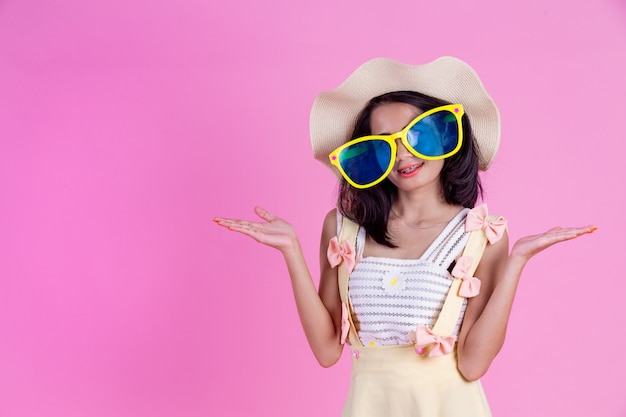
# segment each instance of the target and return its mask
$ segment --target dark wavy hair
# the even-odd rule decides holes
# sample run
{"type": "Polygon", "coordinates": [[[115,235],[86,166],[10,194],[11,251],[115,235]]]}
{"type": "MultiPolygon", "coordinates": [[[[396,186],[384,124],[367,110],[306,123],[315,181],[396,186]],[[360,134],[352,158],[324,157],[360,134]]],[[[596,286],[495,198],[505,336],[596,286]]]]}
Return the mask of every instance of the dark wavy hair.
{"type": "MultiPolygon", "coordinates": [[[[391,241],[387,231],[387,224],[391,208],[397,196],[397,188],[387,179],[372,187],[364,189],[358,189],[353,187],[342,178],[339,187],[338,201],[337,205],[342,214],[365,228],[367,234],[380,244],[390,247],[396,247],[391,241]]],[[[444,160],[444,164],[440,175],[441,187],[444,200],[450,204],[473,208],[483,191],[478,172],[478,155],[476,149],[476,145],[468,117],[465,113],[462,118],[463,134],[464,139],[460,150],[454,155],[444,160]]],[[[371,134],[370,119],[372,111],[380,105],[396,102],[410,104],[424,111],[451,103],[429,96],[420,93],[408,91],[398,91],[384,94],[374,98],[368,103],[357,118],[351,139],[371,134]]]]}

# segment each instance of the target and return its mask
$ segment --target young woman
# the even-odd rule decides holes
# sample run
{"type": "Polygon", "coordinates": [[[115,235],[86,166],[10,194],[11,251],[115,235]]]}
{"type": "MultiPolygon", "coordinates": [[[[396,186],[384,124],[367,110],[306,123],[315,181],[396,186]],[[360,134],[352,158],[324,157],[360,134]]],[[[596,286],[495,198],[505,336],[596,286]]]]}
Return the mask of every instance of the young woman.
{"type": "Polygon", "coordinates": [[[478,171],[488,169],[498,148],[500,133],[499,112],[472,68],[458,59],[445,57],[424,65],[413,66],[386,59],[376,59],[363,64],[340,86],[317,97],[311,113],[311,139],[315,156],[342,178],[337,207],[329,212],[324,221],[320,253],[321,271],[319,290],[314,286],[294,230],[287,222],[259,207],[254,208],[262,223],[216,217],[216,223],[280,250],[288,266],[299,315],[313,353],[322,366],[331,366],[340,358],[345,341],[351,344],[353,363],[351,386],[343,416],[487,416],[491,414],[478,379],[485,373],[504,342],[510,310],[523,267],[532,256],[554,244],[594,231],[595,227],[557,228],[518,240],[509,251],[505,219],[488,215],[486,204],[475,206],[482,191],[478,171]]]}

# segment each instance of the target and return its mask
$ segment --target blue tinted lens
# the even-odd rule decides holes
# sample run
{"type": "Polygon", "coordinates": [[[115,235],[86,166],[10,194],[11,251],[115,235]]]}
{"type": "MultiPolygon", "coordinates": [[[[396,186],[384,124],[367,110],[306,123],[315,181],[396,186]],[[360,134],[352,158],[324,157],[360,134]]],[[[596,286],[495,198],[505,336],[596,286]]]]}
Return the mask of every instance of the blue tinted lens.
{"type": "Polygon", "coordinates": [[[459,136],[458,122],[454,114],[449,111],[439,111],[426,117],[411,127],[407,135],[407,139],[412,148],[420,154],[431,157],[435,157],[444,155],[454,150],[458,144],[459,136]]]}
{"type": "Polygon", "coordinates": [[[388,168],[391,160],[391,147],[387,142],[379,140],[368,140],[348,147],[341,152],[339,156],[339,162],[346,175],[355,183],[361,185],[365,185],[373,182],[381,178],[388,168]]]}

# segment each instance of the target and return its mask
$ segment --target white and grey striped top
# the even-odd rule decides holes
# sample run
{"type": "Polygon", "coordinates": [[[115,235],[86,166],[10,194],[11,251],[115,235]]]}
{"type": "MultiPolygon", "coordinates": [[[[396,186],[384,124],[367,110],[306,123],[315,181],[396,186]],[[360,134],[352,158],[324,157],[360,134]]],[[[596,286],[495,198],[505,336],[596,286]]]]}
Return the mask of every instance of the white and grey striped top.
{"type": "MultiPolygon", "coordinates": [[[[365,235],[364,228],[359,229],[356,242],[357,264],[349,279],[349,295],[353,309],[355,326],[364,345],[387,345],[408,344],[408,333],[415,329],[418,324],[426,325],[432,328],[440,312],[452,281],[448,269],[454,260],[460,255],[468,240],[470,234],[464,230],[465,219],[469,209],[464,209],[453,218],[419,260],[375,257],[362,257],[365,235]]],[[[453,334],[458,334],[466,306],[465,300],[453,334]]]]}

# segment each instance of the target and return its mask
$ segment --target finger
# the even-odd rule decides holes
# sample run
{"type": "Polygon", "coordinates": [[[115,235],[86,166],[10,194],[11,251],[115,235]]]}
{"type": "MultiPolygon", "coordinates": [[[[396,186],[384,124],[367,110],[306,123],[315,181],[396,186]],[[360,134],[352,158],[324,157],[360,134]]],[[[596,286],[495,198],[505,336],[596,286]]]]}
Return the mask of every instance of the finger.
{"type": "Polygon", "coordinates": [[[546,232],[545,237],[550,243],[550,245],[559,242],[574,239],[585,234],[593,233],[598,228],[594,226],[588,226],[581,228],[561,228],[557,230],[551,229],[551,231],[546,232]]]}
{"type": "MultiPolygon", "coordinates": [[[[560,228],[558,229],[564,233],[568,233],[581,234],[593,233],[596,229],[597,231],[597,227],[593,225],[587,225],[589,226],[581,227],[560,228]]],[[[553,230],[555,229],[551,229],[551,231],[553,230]]]]}
{"type": "Polygon", "coordinates": [[[231,219],[217,217],[213,219],[213,223],[214,222],[218,225],[223,227],[227,227],[228,223],[232,221],[231,219]]]}
{"type": "Polygon", "coordinates": [[[221,226],[226,227],[228,228],[233,226],[244,227],[251,227],[255,223],[245,220],[235,219],[221,218],[216,221],[217,224],[221,226]]]}
{"type": "Polygon", "coordinates": [[[268,222],[273,222],[276,218],[276,216],[275,216],[263,208],[258,206],[257,205],[254,209],[255,214],[264,220],[268,222]]]}
{"type": "Polygon", "coordinates": [[[226,227],[231,224],[232,224],[237,221],[236,219],[224,218],[217,217],[213,219],[214,222],[221,226],[225,226],[226,227]]]}
{"type": "Polygon", "coordinates": [[[236,224],[231,224],[233,225],[226,226],[228,230],[240,233],[254,238],[253,234],[254,235],[258,235],[258,231],[246,225],[236,224]]]}
{"type": "Polygon", "coordinates": [[[560,229],[560,230],[553,232],[547,234],[546,236],[550,241],[554,243],[567,240],[572,239],[578,236],[576,232],[571,229],[560,229]]]}
{"type": "Polygon", "coordinates": [[[583,234],[589,234],[594,232],[599,229],[598,228],[598,227],[594,225],[590,225],[583,228],[584,229],[583,234]]]}
{"type": "Polygon", "coordinates": [[[589,226],[578,228],[574,228],[572,231],[574,235],[573,237],[577,237],[581,236],[585,234],[590,234],[594,232],[598,229],[596,226],[591,225],[589,226]]]}

